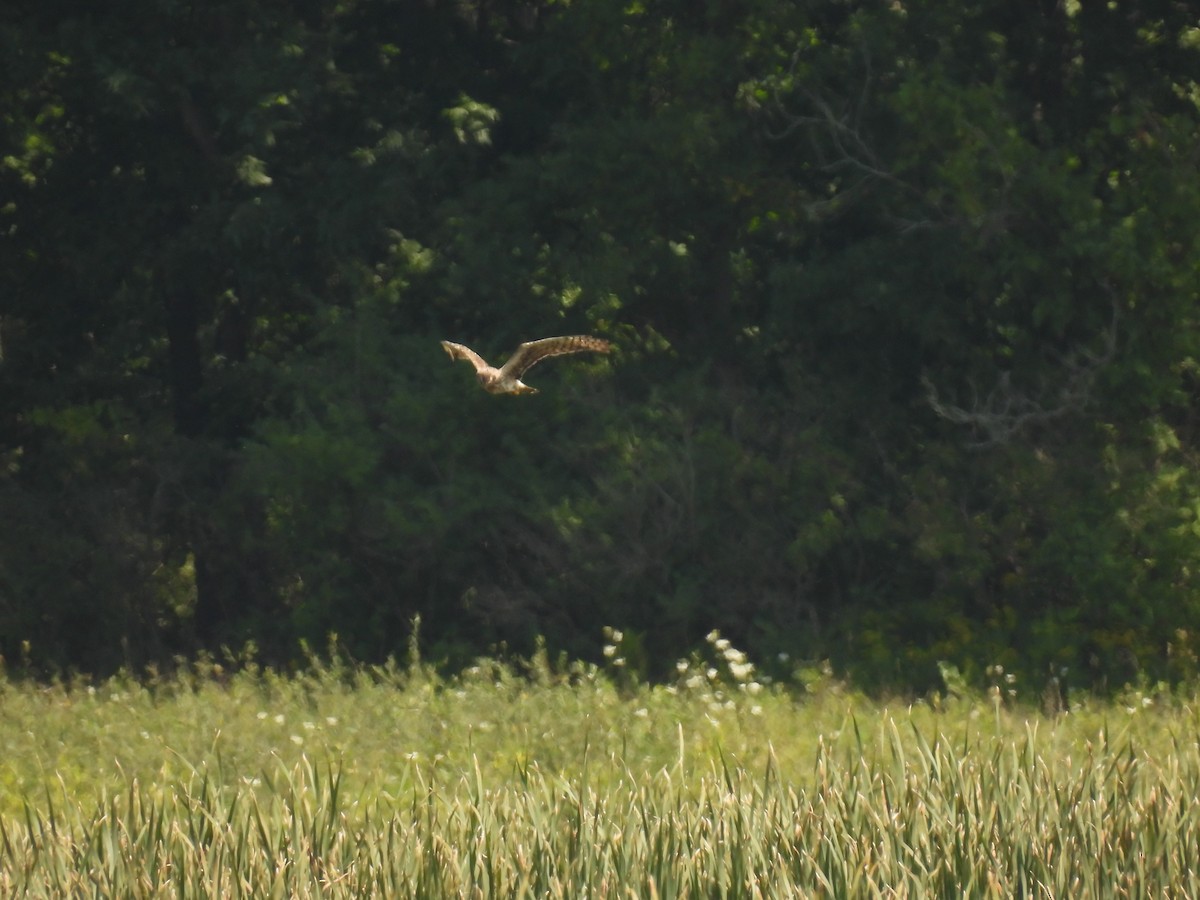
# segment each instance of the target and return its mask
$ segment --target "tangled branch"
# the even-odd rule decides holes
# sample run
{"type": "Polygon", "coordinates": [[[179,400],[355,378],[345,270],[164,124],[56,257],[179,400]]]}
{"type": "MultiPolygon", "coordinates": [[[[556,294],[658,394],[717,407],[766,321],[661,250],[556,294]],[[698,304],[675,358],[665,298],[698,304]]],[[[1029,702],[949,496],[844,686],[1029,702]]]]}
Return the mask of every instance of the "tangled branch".
{"type": "Polygon", "coordinates": [[[1101,371],[1112,362],[1116,355],[1119,317],[1119,306],[1114,294],[1111,318],[1103,333],[1100,351],[1078,347],[1061,359],[1061,383],[1054,389],[1044,388],[1032,396],[1012,385],[1011,372],[1002,373],[994,387],[983,397],[975,396],[970,406],[959,406],[942,400],[936,387],[928,378],[921,379],[926,391],[926,402],[939,417],[956,424],[968,426],[987,437],[983,440],[975,442],[971,446],[982,448],[1007,443],[1029,426],[1045,423],[1082,410],[1090,403],[1095,382],[1101,371]]]}

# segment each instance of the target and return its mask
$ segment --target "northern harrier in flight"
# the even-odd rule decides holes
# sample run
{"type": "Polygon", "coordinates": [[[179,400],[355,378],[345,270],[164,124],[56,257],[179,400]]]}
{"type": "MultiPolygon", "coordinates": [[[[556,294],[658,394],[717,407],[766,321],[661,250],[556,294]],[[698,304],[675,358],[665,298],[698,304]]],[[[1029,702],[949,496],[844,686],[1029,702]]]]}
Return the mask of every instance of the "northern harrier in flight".
{"type": "Polygon", "coordinates": [[[495,394],[534,394],[538,390],[525,384],[519,379],[532,367],[542,360],[549,357],[590,351],[602,353],[609,353],[611,346],[608,341],[590,336],[561,336],[522,343],[507,361],[499,368],[490,365],[474,351],[464,345],[442,340],[442,345],[451,358],[466,360],[474,366],[480,384],[487,392],[495,394]]]}

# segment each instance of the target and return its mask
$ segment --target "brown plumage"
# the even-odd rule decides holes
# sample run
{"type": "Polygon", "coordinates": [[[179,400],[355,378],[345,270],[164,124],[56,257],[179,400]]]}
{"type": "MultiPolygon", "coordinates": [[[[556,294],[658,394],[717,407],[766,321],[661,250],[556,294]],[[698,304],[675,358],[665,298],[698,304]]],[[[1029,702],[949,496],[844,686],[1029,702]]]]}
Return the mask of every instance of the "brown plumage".
{"type": "Polygon", "coordinates": [[[491,366],[478,354],[464,345],[446,341],[440,342],[452,359],[469,361],[475,369],[480,384],[487,392],[495,394],[534,394],[538,390],[523,383],[520,378],[532,367],[542,360],[549,357],[584,352],[608,353],[611,349],[609,341],[589,336],[578,335],[574,336],[551,337],[521,344],[507,361],[499,368],[491,366]]]}

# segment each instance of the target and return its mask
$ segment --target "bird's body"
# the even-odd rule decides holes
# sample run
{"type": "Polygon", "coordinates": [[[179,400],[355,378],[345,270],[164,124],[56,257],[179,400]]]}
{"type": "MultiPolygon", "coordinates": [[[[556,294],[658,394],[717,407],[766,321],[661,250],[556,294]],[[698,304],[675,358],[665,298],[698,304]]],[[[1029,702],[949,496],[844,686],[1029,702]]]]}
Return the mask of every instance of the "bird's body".
{"type": "Polygon", "coordinates": [[[469,361],[475,369],[480,384],[487,392],[495,394],[534,394],[538,390],[523,383],[520,378],[533,366],[543,359],[554,356],[586,352],[608,353],[612,348],[608,341],[590,336],[577,335],[547,338],[521,344],[507,361],[501,367],[493,367],[474,351],[464,345],[446,341],[440,342],[452,359],[469,361]]]}

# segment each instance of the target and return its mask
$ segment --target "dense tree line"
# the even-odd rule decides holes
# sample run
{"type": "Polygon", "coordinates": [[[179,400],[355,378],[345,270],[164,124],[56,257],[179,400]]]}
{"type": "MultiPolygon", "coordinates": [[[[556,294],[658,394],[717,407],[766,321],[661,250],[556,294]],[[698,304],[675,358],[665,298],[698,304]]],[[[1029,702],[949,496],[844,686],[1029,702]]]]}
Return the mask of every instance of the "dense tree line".
{"type": "Polygon", "coordinates": [[[417,613],[433,655],[455,663],[499,644],[525,649],[538,634],[569,654],[596,654],[603,625],[623,627],[631,661],[653,675],[716,627],[760,658],[828,658],[868,684],[924,686],[946,659],[976,677],[992,662],[1038,677],[1065,667],[1085,686],[1194,674],[1200,613],[1200,513],[1197,301],[1200,290],[1200,32],[1187,2],[783,2],[779,0],[349,0],[293,3],[136,0],[109,14],[61,1],[15,0],[0,15],[0,650],[8,663],[102,671],[250,641],[279,661],[334,634],[353,655],[373,660],[398,651],[417,613]],[[537,369],[534,398],[488,397],[440,353],[446,337],[500,357],[523,339],[592,332],[618,345],[612,358],[537,369]]]}

